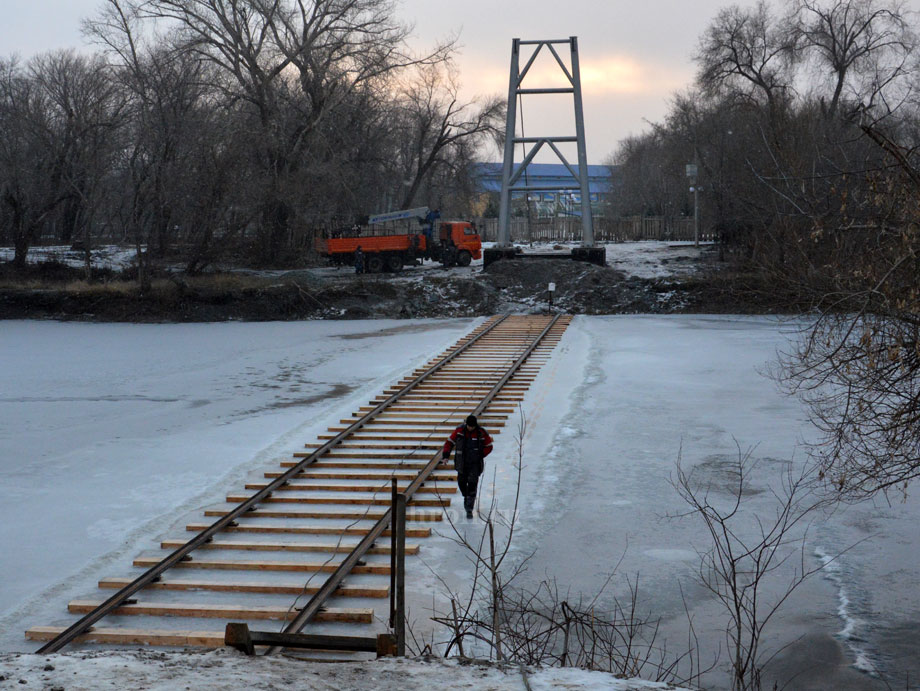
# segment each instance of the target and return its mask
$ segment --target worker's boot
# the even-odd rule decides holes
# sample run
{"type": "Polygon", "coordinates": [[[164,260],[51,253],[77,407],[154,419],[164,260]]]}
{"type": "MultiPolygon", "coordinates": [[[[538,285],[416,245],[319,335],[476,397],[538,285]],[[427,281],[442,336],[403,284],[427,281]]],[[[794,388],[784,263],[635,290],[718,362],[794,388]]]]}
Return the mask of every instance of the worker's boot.
{"type": "Polygon", "coordinates": [[[466,517],[469,519],[473,518],[473,510],[475,502],[475,495],[471,496],[464,496],[464,507],[466,511],[466,517]]]}

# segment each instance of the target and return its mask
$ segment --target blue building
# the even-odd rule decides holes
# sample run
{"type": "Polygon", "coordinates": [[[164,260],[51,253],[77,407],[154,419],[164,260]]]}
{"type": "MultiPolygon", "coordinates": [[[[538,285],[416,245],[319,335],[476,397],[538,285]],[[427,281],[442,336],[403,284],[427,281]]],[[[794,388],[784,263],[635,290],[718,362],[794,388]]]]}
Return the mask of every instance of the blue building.
{"type": "MultiPolygon", "coordinates": [[[[512,200],[513,213],[517,215],[527,215],[526,203],[530,202],[530,211],[538,217],[567,216],[580,216],[581,194],[570,190],[531,192],[526,200],[522,194],[512,200]]],[[[568,186],[573,185],[573,178],[564,164],[530,163],[521,179],[528,184],[541,187],[568,186]]],[[[593,215],[602,215],[612,190],[611,168],[604,165],[588,165],[589,186],[593,215]]],[[[499,195],[501,191],[502,177],[502,163],[479,163],[477,167],[480,188],[488,195],[499,195]]],[[[521,165],[515,164],[516,171],[521,165]]]]}

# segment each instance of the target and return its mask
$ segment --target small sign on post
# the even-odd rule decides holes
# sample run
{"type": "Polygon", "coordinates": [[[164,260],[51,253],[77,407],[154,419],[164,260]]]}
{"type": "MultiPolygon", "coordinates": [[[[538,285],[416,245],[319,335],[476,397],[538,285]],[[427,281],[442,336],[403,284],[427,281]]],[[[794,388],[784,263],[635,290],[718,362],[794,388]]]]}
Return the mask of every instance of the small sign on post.
{"type": "Polygon", "coordinates": [[[551,307],[553,304],[554,294],[556,289],[556,285],[553,281],[548,284],[549,304],[551,307]]]}

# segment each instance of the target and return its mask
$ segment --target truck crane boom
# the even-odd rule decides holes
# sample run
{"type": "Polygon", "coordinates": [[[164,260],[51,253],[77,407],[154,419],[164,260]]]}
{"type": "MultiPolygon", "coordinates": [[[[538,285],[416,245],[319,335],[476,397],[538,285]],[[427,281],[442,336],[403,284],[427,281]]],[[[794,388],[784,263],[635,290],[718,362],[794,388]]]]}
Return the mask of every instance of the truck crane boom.
{"type": "Polygon", "coordinates": [[[368,223],[373,225],[400,220],[405,220],[413,218],[417,218],[421,221],[427,219],[430,212],[429,207],[419,207],[411,209],[389,212],[368,216],[368,223]]]}

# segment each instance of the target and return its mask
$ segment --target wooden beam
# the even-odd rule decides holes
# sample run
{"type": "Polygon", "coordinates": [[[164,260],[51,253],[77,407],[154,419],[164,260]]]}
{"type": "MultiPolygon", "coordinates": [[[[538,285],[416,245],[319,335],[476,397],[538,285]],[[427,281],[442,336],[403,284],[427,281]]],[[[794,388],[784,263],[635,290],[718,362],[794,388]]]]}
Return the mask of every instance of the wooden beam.
{"type": "MultiPolygon", "coordinates": [[[[77,636],[73,641],[79,643],[103,643],[125,645],[153,645],[162,646],[219,648],[224,646],[224,631],[153,630],[118,628],[91,628],[89,633],[77,636]]],[[[65,627],[53,626],[37,626],[26,631],[26,639],[36,641],[49,641],[65,631],[65,627]]]]}
{"type": "Polygon", "coordinates": [[[225,629],[225,645],[236,649],[250,656],[255,654],[255,647],[269,645],[284,648],[332,651],[375,652],[378,657],[395,655],[395,640],[393,636],[385,633],[372,637],[334,636],[326,635],[256,631],[250,631],[246,623],[228,622],[225,629]]]}
{"type": "MultiPolygon", "coordinates": [[[[400,452],[396,451],[390,453],[386,453],[377,451],[363,451],[359,450],[351,451],[341,451],[337,448],[322,455],[322,460],[325,461],[337,459],[376,459],[398,461],[410,461],[424,457],[433,455],[431,451],[427,451],[419,454],[414,454],[404,451],[400,452]]],[[[310,452],[295,452],[292,454],[294,458],[304,458],[313,454],[310,452]]],[[[436,447],[439,448],[443,445],[443,442],[436,447]]]]}
{"type": "MultiPolygon", "coordinates": [[[[220,559],[194,558],[190,561],[179,562],[172,568],[190,568],[220,570],[244,570],[267,571],[307,572],[334,572],[338,566],[337,562],[320,563],[271,561],[243,561],[220,559]]],[[[357,574],[389,574],[390,568],[389,564],[375,564],[357,565],[351,572],[357,574]]],[[[133,565],[139,567],[147,567],[160,561],[159,557],[149,557],[139,556],[134,559],[133,565]]]]}
{"type": "MultiPolygon", "coordinates": [[[[318,461],[312,464],[309,468],[322,470],[329,469],[346,469],[353,468],[367,470],[395,471],[420,470],[424,468],[426,464],[419,462],[403,462],[399,463],[376,461],[364,461],[344,459],[340,461],[318,461]]],[[[293,467],[297,465],[297,461],[281,461],[280,467],[293,467]]],[[[453,463],[439,465],[439,470],[454,470],[453,463]]]]}
{"type": "MultiPolygon", "coordinates": [[[[215,540],[201,546],[199,549],[214,549],[248,551],[314,552],[341,553],[347,554],[354,548],[355,544],[317,543],[275,542],[249,542],[219,541],[215,540]]],[[[174,549],[186,542],[182,540],[163,540],[160,548],[167,549],[174,549]]],[[[389,554],[390,546],[382,545],[367,550],[371,554],[389,554]]],[[[407,554],[417,554],[419,550],[419,544],[406,545],[407,554]]]]}
{"type": "MultiPolygon", "coordinates": [[[[380,506],[389,506],[389,499],[338,497],[306,497],[272,496],[263,499],[259,504],[271,503],[333,504],[380,506]]],[[[413,498],[409,505],[415,506],[434,507],[450,506],[450,499],[417,499],[413,498]]],[[[251,495],[243,494],[231,494],[226,497],[227,503],[240,503],[248,500],[251,495]]]]}
{"type": "MultiPolygon", "coordinates": [[[[195,590],[219,592],[260,593],[272,594],[311,595],[317,591],[321,585],[307,585],[303,583],[235,582],[213,581],[190,579],[172,579],[157,581],[145,587],[144,590],[188,591],[195,590]]],[[[346,585],[342,584],[332,595],[336,597],[367,598],[387,598],[390,589],[386,586],[379,587],[367,585],[346,585]]],[[[102,589],[119,589],[130,583],[133,579],[125,577],[110,577],[101,579],[97,586],[102,589]]]]}
{"type": "MultiPolygon", "coordinates": [[[[290,620],[297,616],[297,608],[270,606],[251,606],[212,604],[170,603],[156,603],[139,602],[123,605],[113,610],[112,615],[134,615],[187,617],[264,620],[290,620]]],[[[315,621],[360,623],[367,624],[373,623],[373,608],[323,608],[315,617],[315,621]]],[[[68,605],[68,612],[79,614],[90,612],[101,604],[102,600],[73,600],[68,605]]]]}
{"type": "MultiPolygon", "coordinates": [[[[389,480],[393,479],[402,480],[411,480],[415,478],[416,473],[400,472],[360,473],[332,473],[307,470],[299,474],[299,477],[311,480],[389,480]]],[[[433,482],[455,482],[457,478],[456,474],[450,473],[434,473],[430,477],[433,482]]],[[[279,476],[283,473],[276,471],[264,472],[265,477],[270,479],[279,476]]]]}
{"type": "MultiPolygon", "coordinates": [[[[394,436],[389,444],[372,444],[368,439],[359,439],[355,441],[353,437],[349,437],[349,441],[334,445],[336,449],[369,449],[373,451],[379,450],[384,451],[398,451],[402,449],[410,450],[421,449],[440,449],[444,441],[432,440],[426,440],[415,442],[410,442],[395,436],[394,436]]],[[[311,449],[319,449],[323,444],[304,444],[304,448],[311,449]]]]}
{"type": "MultiPolygon", "coordinates": [[[[258,509],[246,513],[246,517],[275,518],[341,519],[368,521],[376,521],[383,517],[384,513],[376,512],[359,512],[339,510],[329,511],[308,511],[265,509],[258,509]]],[[[440,512],[410,512],[406,515],[408,520],[422,522],[442,521],[444,515],[440,512]]],[[[231,510],[221,509],[206,509],[204,512],[205,516],[223,516],[229,514],[231,510]]]]}
{"type": "MultiPolygon", "coordinates": [[[[389,489],[387,485],[338,485],[306,484],[291,482],[275,491],[301,491],[324,492],[355,492],[374,493],[385,492],[389,489]]],[[[451,494],[457,492],[457,486],[430,486],[419,488],[418,493],[437,494],[451,494]]],[[[253,490],[261,489],[269,483],[247,483],[244,489],[253,490]]]]}
{"type": "MultiPolygon", "coordinates": [[[[336,527],[305,525],[275,524],[255,524],[247,521],[237,526],[226,528],[220,532],[233,533],[263,533],[268,534],[279,533],[325,535],[357,535],[362,536],[368,533],[368,529],[352,527],[336,527]]],[[[420,538],[431,537],[431,528],[407,528],[407,537],[420,538]]],[[[191,523],[186,526],[186,530],[193,532],[199,532],[210,524],[204,523],[191,523]]],[[[383,536],[390,536],[390,531],[385,529],[383,536]]]]}

